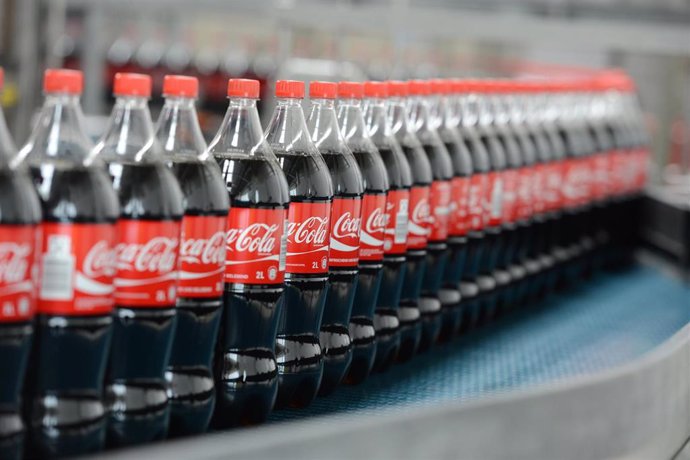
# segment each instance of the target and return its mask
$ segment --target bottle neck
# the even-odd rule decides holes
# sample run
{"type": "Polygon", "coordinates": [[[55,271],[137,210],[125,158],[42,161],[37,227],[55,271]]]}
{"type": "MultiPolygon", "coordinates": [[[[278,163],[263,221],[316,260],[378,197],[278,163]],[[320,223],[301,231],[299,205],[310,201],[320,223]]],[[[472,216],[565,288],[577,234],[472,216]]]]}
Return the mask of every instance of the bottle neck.
{"type": "Polygon", "coordinates": [[[338,104],[337,114],[339,126],[343,136],[348,143],[355,142],[369,138],[367,129],[362,111],[361,100],[357,99],[341,99],[338,104]]]}
{"type": "Polygon", "coordinates": [[[229,98],[229,105],[222,123],[216,135],[209,145],[209,153],[216,157],[223,157],[229,155],[242,155],[262,157],[273,156],[264,139],[257,109],[256,100],[247,98],[229,98]]]}
{"type": "Polygon", "coordinates": [[[160,147],[157,141],[146,98],[126,96],[117,98],[105,131],[104,135],[96,147],[95,152],[107,161],[145,162],[159,160],[160,147]]]}
{"type": "Polygon", "coordinates": [[[387,141],[392,135],[391,127],[388,116],[386,100],[379,98],[370,98],[365,101],[365,107],[363,115],[369,136],[376,145],[383,145],[388,143],[387,141]]]}
{"type": "Polygon", "coordinates": [[[94,145],[85,133],[84,118],[79,102],[79,96],[71,94],[47,94],[34,128],[26,144],[20,151],[16,158],[16,162],[26,161],[31,165],[39,165],[47,161],[57,161],[75,164],[83,164],[94,145]]]}
{"type": "Polygon", "coordinates": [[[459,105],[461,121],[461,126],[468,128],[476,126],[479,120],[479,100],[476,94],[470,93],[465,93],[459,96],[459,105]]]}
{"type": "Polygon", "coordinates": [[[409,120],[412,131],[417,132],[433,130],[433,126],[431,122],[430,105],[429,97],[419,96],[412,96],[409,100],[409,120]]]}
{"type": "Polygon", "coordinates": [[[206,144],[198,120],[194,98],[168,97],[165,101],[156,126],[157,137],[165,155],[178,159],[197,159],[203,156],[206,149],[206,144]]]}
{"type": "Polygon", "coordinates": [[[305,119],[301,104],[301,99],[287,98],[283,98],[277,100],[277,105],[273,113],[272,117],[266,130],[266,140],[275,152],[285,152],[305,154],[311,153],[313,146],[309,137],[305,119]]]}
{"type": "Polygon", "coordinates": [[[388,117],[390,121],[391,130],[396,137],[400,138],[412,132],[409,122],[407,102],[405,98],[399,97],[393,97],[389,99],[388,108],[388,117]]]}
{"type": "Polygon", "coordinates": [[[9,166],[10,160],[16,155],[16,147],[10,135],[2,109],[0,109],[0,169],[3,169],[9,166]]]}
{"type": "Polygon", "coordinates": [[[307,119],[307,127],[312,140],[321,152],[328,151],[332,153],[340,153],[347,149],[345,142],[338,125],[337,115],[335,109],[335,101],[331,99],[318,99],[311,99],[311,106],[309,115],[307,119]]]}

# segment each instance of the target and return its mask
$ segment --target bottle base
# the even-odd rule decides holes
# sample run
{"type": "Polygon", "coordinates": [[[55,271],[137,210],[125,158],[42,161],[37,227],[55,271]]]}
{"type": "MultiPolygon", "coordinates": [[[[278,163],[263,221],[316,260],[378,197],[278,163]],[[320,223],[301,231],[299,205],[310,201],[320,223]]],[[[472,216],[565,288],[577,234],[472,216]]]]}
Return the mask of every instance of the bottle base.
{"type": "Polygon", "coordinates": [[[374,325],[376,332],[377,348],[374,366],[374,371],[379,372],[384,372],[391,366],[395,359],[400,345],[400,322],[397,309],[389,308],[377,308],[375,312],[374,321],[374,325]]]}
{"type": "Polygon", "coordinates": [[[397,362],[407,362],[416,354],[421,338],[422,328],[420,320],[420,314],[417,306],[400,305],[398,312],[400,323],[400,346],[396,358],[397,362]]]}
{"type": "Polygon", "coordinates": [[[309,406],[316,397],[319,389],[323,373],[323,361],[320,359],[318,365],[312,366],[299,372],[289,373],[279,372],[278,383],[278,391],[274,409],[291,408],[303,408],[309,406]]]}
{"type": "Polygon", "coordinates": [[[207,430],[214,410],[215,402],[215,392],[213,379],[206,369],[192,369],[172,368],[165,376],[169,378],[171,390],[170,411],[170,417],[168,437],[178,437],[203,433],[207,430]]]}
{"type": "Polygon", "coordinates": [[[224,429],[238,426],[259,424],[265,422],[274,407],[278,392],[278,378],[276,376],[265,381],[249,382],[228,381],[217,384],[217,397],[214,415],[212,419],[211,426],[216,429],[224,429]]]}
{"type": "Polygon", "coordinates": [[[342,325],[325,325],[321,327],[320,337],[320,341],[323,352],[323,374],[318,394],[322,397],[332,393],[342,381],[350,365],[352,358],[352,348],[348,328],[342,325]]]}
{"type": "Polygon", "coordinates": [[[427,351],[438,339],[440,333],[442,317],[441,316],[441,303],[439,299],[435,297],[421,297],[419,300],[419,308],[421,316],[422,332],[418,349],[419,353],[427,351]]]}
{"type": "Polygon", "coordinates": [[[23,457],[23,449],[25,436],[23,432],[21,431],[8,436],[0,438],[0,460],[21,460],[23,457]]]}
{"type": "Polygon", "coordinates": [[[461,305],[462,297],[459,290],[451,287],[445,287],[440,289],[438,294],[442,307],[441,311],[442,319],[441,330],[438,339],[439,343],[444,343],[450,341],[458,332],[460,328],[462,316],[462,312],[461,305]]]}
{"type": "Polygon", "coordinates": [[[133,413],[119,412],[111,413],[108,423],[107,446],[110,448],[115,448],[148,443],[165,439],[167,435],[170,415],[170,408],[167,406],[156,411],[141,413],[142,412],[133,413]]]}

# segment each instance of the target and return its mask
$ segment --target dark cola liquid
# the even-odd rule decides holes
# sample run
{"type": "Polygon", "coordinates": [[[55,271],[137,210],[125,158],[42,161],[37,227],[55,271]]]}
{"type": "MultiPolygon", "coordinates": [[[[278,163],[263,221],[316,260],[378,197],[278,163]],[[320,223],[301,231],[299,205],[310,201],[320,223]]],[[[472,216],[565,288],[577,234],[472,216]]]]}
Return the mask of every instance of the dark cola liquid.
{"type": "MultiPolygon", "coordinates": [[[[178,292],[177,307],[177,321],[167,376],[170,382],[171,392],[171,412],[169,430],[169,436],[189,435],[206,431],[213,413],[215,398],[215,392],[212,368],[212,360],[222,312],[222,297],[186,298],[178,292]]],[[[184,194],[185,216],[217,216],[225,218],[228,212],[228,202],[225,186],[215,163],[188,160],[173,162],[172,169],[184,194]]]]}
{"type": "MultiPolygon", "coordinates": [[[[473,256],[476,251],[470,248],[471,244],[467,235],[455,235],[449,234],[447,254],[447,263],[443,275],[442,286],[439,292],[442,308],[442,326],[439,338],[440,341],[447,341],[459,331],[462,316],[461,303],[460,283],[468,257],[468,253],[473,256]]],[[[460,177],[469,180],[473,172],[472,159],[470,153],[464,143],[458,138],[441,130],[440,134],[451,159],[454,177],[460,177]]],[[[451,221],[455,207],[460,204],[451,202],[451,221]]]]}
{"type": "MultiPolygon", "coordinates": [[[[357,384],[366,379],[373,367],[376,354],[376,334],[374,324],[374,313],[383,275],[382,262],[360,261],[359,266],[359,276],[349,326],[350,335],[353,343],[353,358],[345,381],[349,384],[357,384]]],[[[353,153],[361,172],[364,181],[365,195],[387,193],[386,180],[387,174],[383,165],[376,157],[377,153],[362,149],[353,148],[353,153]]],[[[362,215],[362,229],[366,224],[366,216],[362,215]]]]}
{"type": "MultiPolygon", "coordinates": [[[[416,352],[420,344],[422,326],[420,320],[419,302],[426,265],[426,249],[408,249],[406,256],[406,267],[398,310],[401,340],[397,358],[401,361],[408,361],[416,352]]],[[[403,144],[402,149],[410,168],[413,187],[430,187],[432,180],[432,173],[430,164],[423,149],[403,144]]],[[[410,209],[408,216],[414,211],[410,209]]]]}
{"type": "MultiPolygon", "coordinates": [[[[9,458],[21,458],[25,427],[21,415],[21,394],[31,346],[33,327],[31,319],[24,321],[0,322],[0,367],[3,371],[3,376],[0,380],[0,451],[9,458]]],[[[0,172],[0,228],[19,226],[33,227],[36,231],[41,218],[40,206],[28,175],[22,171],[13,171],[5,167],[0,172]]],[[[34,252],[39,249],[34,246],[34,252]]]]}
{"type": "MultiPolygon", "coordinates": [[[[375,361],[375,370],[384,371],[389,368],[397,355],[400,345],[400,322],[398,312],[407,266],[405,254],[384,254],[382,279],[376,306],[374,321],[377,337],[377,349],[375,361]]],[[[400,148],[393,149],[388,146],[380,146],[379,152],[387,171],[390,191],[403,190],[409,192],[412,180],[408,162],[400,148]]]]}
{"type": "MultiPolygon", "coordinates": [[[[441,303],[438,297],[443,281],[443,277],[448,260],[448,240],[435,240],[430,237],[427,249],[426,258],[426,267],[422,284],[422,290],[420,298],[420,310],[423,327],[419,350],[424,351],[428,350],[432,344],[436,342],[439,336],[442,322],[441,313],[441,303]]],[[[423,147],[430,164],[434,181],[450,181],[452,177],[452,163],[444,144],[423,143],[423,147]]]]}
{"type": "MultiPolygon", "coordinates": [[[[170,356],[175,328],[176,312],[174,303],[163,307],[140,307],[132,308],[116,304],[114,313],[113,336],[107,378],[106,392],[110,406],[110,416],[108,430],[108,444],[118,446],[146,442],[164,438],[167,433],[169,418],[169,405],[165,375],[170,356]]],[[[121,205],[121,218],[147,220],[181,220],[183,212],[181,197],[173,174],[164,163],[114,163],[109,163],[108,170],[121,205]]]]}
{"type": "MultiPolygon", "coordinates": [[[[311,275],[298,274],[286,272],[282,309],[279,321],[276,342],[276,353],[279,375],[279,387],[276,407],[294,406],[301,407],[308,405],[316,396],[323,373],[322,351],[320,345],[319,336],[327,289],[327,276],[319,274],[311,275]]],[[[275,152],[287,180],[291,202],[331,202],[328,168],[311,155],[304,153],[295,153],[275,152]]]]}
{"type": "MultiPolygon", "coordinates": [[[[111,315],[85,316],[48,315],[38,314],[35,321],[35,330],[24,400],[29,431],[28,452],[30,456],[60,456],[99,451],[104,445],[106,423],[102,389],[111,338],[112,320],[111,315]],[[56,397],[56,403],[48,405],[46,396],[56,397]]],[[[40,198],[44,222],[114,223],[118,215],[118,206],[113,196],[107,175],[101,169],[76,167],[53,163],[29,168],[40,198]]]]}
{"type": "MultiPolygon", "coordinates": [[[[273,407],[278,392],[278,374],[275,351],[275,345],[280,309],[280,301],[283,291],[282,285],[269,284],[265,285],[226,283],[223,299],[222,319],[215,352],[214,371],[217,399],[212,425],[217,428],[226,428],[243,424],[259,423],[265,420],[273,407]]],[[[216,157],[232,208],[286,209],[289,199],[277,164],[261,157],[238,156],[216,157]]]]}
{"type": "MultiPolygon", "coordinates": [[[[324,359],[324,369],[319,394],[324,395],[330,394],[342,380],[351,363],[352,357],[352,346],[349,331],[349,322],[358,281],[358,267],[339,267],[331,265],[329,269],[329,281],[322,321],[320,335],[320,343],[324,359]]],[[[357,199],[361,200],[363,188],[360,175],[353,167],[354,157],[346,156],[339,152],[322,151],[321,154],[330,172],[334,190],[334,198],[357,199]]]]}
{"type": "MultiPolygon", "coordinates": [[[[460,283],[461,301],[460,305],[461,313],[460,327],[461,331],[470,329],[476,325],[479,315],[479,287],[477,281],[486,251],[487,239],[483,230],[469,230],[467,237],[467,251],[460,283]]],[[[491,167],[488,154],[475,128],[463,127],[458,130],[470,156],[472,165],[472,174],[485,174],[489,172],[491,167]]]]}

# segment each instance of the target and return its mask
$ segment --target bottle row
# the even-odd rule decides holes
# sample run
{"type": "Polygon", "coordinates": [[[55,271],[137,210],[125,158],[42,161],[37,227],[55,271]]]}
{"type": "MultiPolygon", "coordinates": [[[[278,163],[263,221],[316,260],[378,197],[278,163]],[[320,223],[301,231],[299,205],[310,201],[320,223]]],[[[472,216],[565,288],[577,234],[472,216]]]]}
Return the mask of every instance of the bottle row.
{"type": "Polygon", "coordinates": [[[80,71],[49,68],[44,75],[45,100],[28,142],[16,152],[0,111],[0,375],[0,457],[45,457],[73,455],[263,421],[274,408],[303,407],[342,384],[355,384],[520,304],[530,303],[566,284],[580,282],[603,265],[622,262],[630,253],[637,198],[645,184],[648,153],[643,123],[630,78],[614,70],[570,80],[451,80],[368,82],[310,82],[308,117],[303,113],[304,82],[285,80],[276,82],[277,106],[264,133],[257,114],[258,80],[228,80],[228,108],[219,131],[207,146],[194,111],[198,80],[173,74],[164,79],[165,103],[156,125],[149,114],[150,76],[119,72],[113,80],[115,103],[104,134],[94,147],[84,133],[79,98],[83,83],[80,71]]]}

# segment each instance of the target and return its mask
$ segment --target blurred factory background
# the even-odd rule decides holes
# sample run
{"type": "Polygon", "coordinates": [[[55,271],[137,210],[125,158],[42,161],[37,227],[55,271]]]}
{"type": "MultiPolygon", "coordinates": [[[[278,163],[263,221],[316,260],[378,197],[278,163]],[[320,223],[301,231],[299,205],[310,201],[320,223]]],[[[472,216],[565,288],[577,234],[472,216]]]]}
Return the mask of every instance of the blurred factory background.
{"type": "MultiPolygon", "coordinates": [[[[6,85],[1,101],[18,144],[22,143],[29,131],[31,119],[41,100],[40,83],[43,68],[63,66],[83,69],[86,79],[83,103],[93,135],[97,136],[111,104],[111,77],[116,71],[139,71],[153,75],[158,94],[163,76],[168,73],[196,74],[201,80],[200,114],[205,132],[210,135],[218,125],[226,106],[225,93],[227,77],[248,77],[262,79],[268,89],[276,78],[354,80],[446,76],[521,76],[534,74],[557,75],[610,66],[624,68],[637,82],[642,105],[648,116],[656,167],[652,172],[654,182],[672,182],[678,178],[677,172],[690,172],[690,0],[0,0],[0,63],[6,70],[6,85]]],[[[271,94],[264,92],[262,116],[270,115],[271,94]]],[[[155,113],[162,100],[154,99],[151,106],[155,113]]]]}

